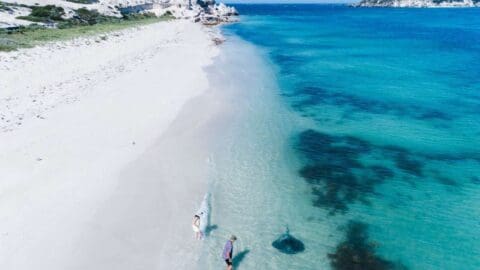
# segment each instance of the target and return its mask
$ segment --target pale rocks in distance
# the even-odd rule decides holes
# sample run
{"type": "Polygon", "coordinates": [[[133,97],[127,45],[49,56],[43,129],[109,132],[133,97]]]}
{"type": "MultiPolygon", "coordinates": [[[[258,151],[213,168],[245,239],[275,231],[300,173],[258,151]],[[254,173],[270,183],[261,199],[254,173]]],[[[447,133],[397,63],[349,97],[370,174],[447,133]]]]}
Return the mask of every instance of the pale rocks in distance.
{"type": "Polygon", "coordinates": [[[405,8],[411,7],[416,8],[429,8],[466,7],[480,7],[480,0],[363,0],[358,3],[352,6],[359,7],[382,7],[405,8]]]}
{"type": "MultiPolygon", "coordinates": [[[[41,6],[51,5],[57,7],[62,8],[62,19],[70,19],[77,15],[77,10],[82,9],[94,10],[105,16],[121,18],[124,14],[140,13],[148,13],[160,16],[167,14],[179,19],[188,19],[210,25],[225,22],[235,21],[238,14],[235,8],[226,5],[222,3],[218,3],[214,0],[45,0],[41,2],[41,6]]],[[[0,0],[0,28],[8,28],[28,25],[34,22],[20,18],[30,14],[33,7],[40,6],[37,0],[0,0]]],[[[35,22],[41,25],[42,23],[35,22]]]]}

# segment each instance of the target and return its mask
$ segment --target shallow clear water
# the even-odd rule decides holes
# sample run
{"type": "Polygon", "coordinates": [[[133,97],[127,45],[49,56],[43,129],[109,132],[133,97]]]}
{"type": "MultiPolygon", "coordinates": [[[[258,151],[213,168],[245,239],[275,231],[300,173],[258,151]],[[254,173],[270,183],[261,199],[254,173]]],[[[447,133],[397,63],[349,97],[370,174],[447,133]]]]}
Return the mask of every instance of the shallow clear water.
{"type": "Polygon", "coordinates": [[[236,248],[238,269],[480,269],[480,105],[480,9],[362,9],[331,5],[238,5],[243,21],[223,28],[229,39],[213,73],[215,85],[225,85],[225,91],[231,93],[232,118],[212,158],[212,224],[217,225],[207,241],[202,269],[221,269],[221,248],[229,234],[235,233],[239,238],[236,248]],[[305,244],[305,251],[294,255],[280,253],[270,245],[284,230],[287,225],[291,233],[305,244]]]}

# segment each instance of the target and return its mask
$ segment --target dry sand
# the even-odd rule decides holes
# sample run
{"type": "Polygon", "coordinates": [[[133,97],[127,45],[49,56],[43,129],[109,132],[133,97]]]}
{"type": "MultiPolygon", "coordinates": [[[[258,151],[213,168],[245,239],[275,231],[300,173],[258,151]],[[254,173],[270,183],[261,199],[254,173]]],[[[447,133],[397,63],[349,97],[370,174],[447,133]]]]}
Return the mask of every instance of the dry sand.
{"type": "Polygon", "coordinates": [[[97,37],[58,42],[35,48],[0,54],[0,269],[59,269],[187,269],[197,264],[201,242],[194,241],[191,229],[191,218],[206,190],[209,161],[208,146],[214,138],[223,105],[211,95],[205,67],[211,64],[219,49],[212,42],[213,31],[186,21],[159,23],[97,37]]]}

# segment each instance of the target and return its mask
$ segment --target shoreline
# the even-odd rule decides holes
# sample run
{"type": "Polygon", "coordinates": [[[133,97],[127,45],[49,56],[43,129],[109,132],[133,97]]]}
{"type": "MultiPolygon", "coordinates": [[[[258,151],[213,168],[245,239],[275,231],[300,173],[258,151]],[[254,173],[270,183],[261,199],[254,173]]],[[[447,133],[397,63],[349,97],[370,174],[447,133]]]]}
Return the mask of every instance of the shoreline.
{"type": "Polygon", "coordinates": [[[1,264],[2,268],[15,269],[47,268],[52,269],[150,269],[155,266],[181,267],[194,265],[198,260],[200,242],[194,242],[190,226],[191,216],[200,202],[207,188],[208,146],[213,138],[222,108],[219,100],[212,99],[205,68],[212,63],[219,50],[212,40],[218,33],[200,25],[184,21],[164,22],[122,31],[101,42],[90,42],[88,38],[67,42],[58,42],[12,53],[0,64],[2,88],[8,89],[1,97],[0,161],[2,200],[0,210],[1,264]]]}

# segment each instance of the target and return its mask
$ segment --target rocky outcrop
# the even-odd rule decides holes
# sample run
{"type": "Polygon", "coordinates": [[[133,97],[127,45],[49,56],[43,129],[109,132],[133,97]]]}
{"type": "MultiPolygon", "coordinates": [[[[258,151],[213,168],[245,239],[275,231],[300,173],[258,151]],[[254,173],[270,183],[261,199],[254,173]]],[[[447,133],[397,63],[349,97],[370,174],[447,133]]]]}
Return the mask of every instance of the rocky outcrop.
{"type": "MultiPolygon", "coordinates": [[[[214,0],[97,0],[93,1],[63,0],[42,0],[42,5],[50,5],[62,8],[64,12],[63,19],[70,19],[76,15],[76,10],[83,8],[96,11],[102,15],[114,17],[121,17],[126,14],[139,13],[153,13],[159,16],[169,14],[176,18],[183,19],[188,19],[209,25],[218,24],[224,22],[236,21],[236,17],[238,13],[235,9],[222,3],[218,3],[214,0]]],[[[5,27],[12,27],[29,24],[32,22],[24,20],[18,20],[17,16],[27,16],[31,11],[31,7],[36,5],[37,0],[0,0],[1,5],[0,8],[0,28],[5,27]]]]}
{"type": "Polygon", "coordinates": [[[480,0],[363,0],[357,4],[352,5],[358,7],[397,7],[401,8],[405,7],[428,8],[432,7],[436,8],[447,7],[480,7],[480,0]]]}
{"type": "Polygon", "coordinates": [[[190,19],[196,22],[200,22],[207,25],[212,25],[226,22],[237,21],[236,17],[238,13],[234,7],[230,7],[222,3],[217,4],[214,0],[171,0],[171,1],[157,5],[159,8],[153,11],[160,16],[162,12],[170,12],[173,16],[177,18],[190,19]]]}

